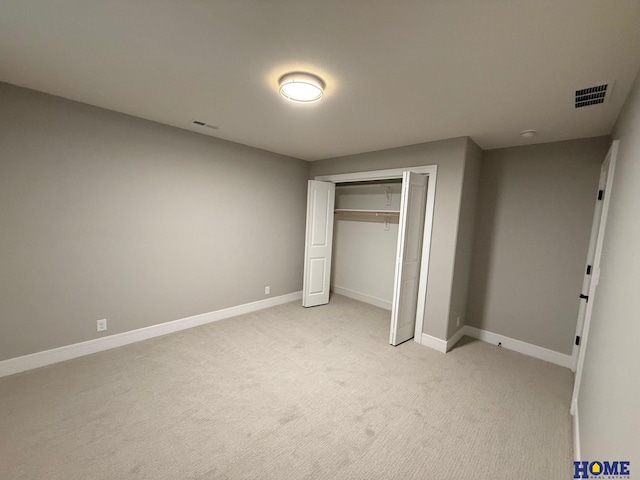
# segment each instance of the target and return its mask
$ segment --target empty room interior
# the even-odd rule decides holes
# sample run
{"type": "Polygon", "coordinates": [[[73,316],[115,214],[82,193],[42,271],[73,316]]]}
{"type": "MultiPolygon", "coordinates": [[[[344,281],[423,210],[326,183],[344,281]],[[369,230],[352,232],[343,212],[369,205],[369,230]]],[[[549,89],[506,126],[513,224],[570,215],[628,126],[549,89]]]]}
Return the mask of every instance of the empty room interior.
{"type": "Polygon", "coordinates": [[[501,479],[640,478],[640,348],[640,324],[635,303],[640,280],[640,7],[638,0],[306,1],[39,0],[0,2],[0,480],[213,479],[501,479]]]}

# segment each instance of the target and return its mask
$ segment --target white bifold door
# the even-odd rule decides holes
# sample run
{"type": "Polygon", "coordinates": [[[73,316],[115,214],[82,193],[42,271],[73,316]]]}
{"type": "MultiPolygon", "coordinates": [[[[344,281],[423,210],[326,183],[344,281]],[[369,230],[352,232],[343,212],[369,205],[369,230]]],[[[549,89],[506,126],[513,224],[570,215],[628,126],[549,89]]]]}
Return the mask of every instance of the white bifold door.
{"type": "Polygon", "coordinates": [[[410,172],[404,172],[402,188],[397,251],[395,279],[392,308],[390,335],[390,344],[395,346],[414,337],[416,317],[421,258],[428,176],[410,172]]]}
{"type": "MultiPolygon", "coordinates": [[[[418,295],[428,176],[410,172],[403,172],[403,179],[399,223],[399,227],[390,334],[390,343],[395,346],[414,337],[418,295]]],[[[303,289],[303,307],[309,307],[326,304],[329,300],[334,207],[335,199],[335,184],[331,182],[309,181],[308,187],[303,289]]]]}
{"type": "Polygon", "coordinates": [[[335,184],[331,182],[325,182],[309,180],[308,185],[306,230],[303,289],[303,307],[309,307],[327,304],[329,300],[331,269],[331,260],[333,237],[334,206],[335,198],[335,184]]]}

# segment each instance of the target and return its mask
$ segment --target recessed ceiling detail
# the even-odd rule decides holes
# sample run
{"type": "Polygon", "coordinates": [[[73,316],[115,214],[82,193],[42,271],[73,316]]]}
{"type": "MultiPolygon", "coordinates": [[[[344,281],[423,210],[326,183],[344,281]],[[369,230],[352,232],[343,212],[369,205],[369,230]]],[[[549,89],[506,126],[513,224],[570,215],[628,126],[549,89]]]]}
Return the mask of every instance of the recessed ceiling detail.
{"type": "Polygon", "coordinates": [[[575,91],[575,108],[578,108],[593,105],[604,103],[605,98],[607,93],[608,84],[605,84],[596,86],[575,91]]]}

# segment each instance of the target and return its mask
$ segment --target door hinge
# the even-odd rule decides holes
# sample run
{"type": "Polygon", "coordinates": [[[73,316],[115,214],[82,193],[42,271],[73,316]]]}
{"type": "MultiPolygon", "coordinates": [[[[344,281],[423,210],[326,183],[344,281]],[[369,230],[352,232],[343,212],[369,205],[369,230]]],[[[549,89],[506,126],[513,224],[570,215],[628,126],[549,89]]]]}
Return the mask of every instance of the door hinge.
{"type": "Polygon", "coordinates": [[[588,295],[580,294],[579,297],[581,299],[585,299],[588,303],[589,297],[588,295]]]}
{"type": "Polygon", "coordinates": [[[603,190],[599,190],[598,193],[598,200],[602,200],[604,196],[604,192],[603,190]]]}
{"type": "Polygon", "coordinates": [[[581,337],[580,336],[576,336],[575,341],[575,345],[577,346],[581,345],[580,344],[581,337]]]}
{"type": "Polygon", "coordinates": [[[591,265],[587,265],[586,273],[587,275],[591,275],[592,270],[592,266],[591,265]]]}

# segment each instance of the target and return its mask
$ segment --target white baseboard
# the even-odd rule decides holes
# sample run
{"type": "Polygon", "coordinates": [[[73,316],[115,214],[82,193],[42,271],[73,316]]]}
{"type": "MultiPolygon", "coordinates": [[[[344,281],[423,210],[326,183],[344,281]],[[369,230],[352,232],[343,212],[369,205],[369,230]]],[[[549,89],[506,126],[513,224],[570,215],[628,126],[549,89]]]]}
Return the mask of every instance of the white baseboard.
{"type": "Polygon", "coordinates": [[[446,353],[447,349],[447,342],[443,340],[424,333],[422,333],[421,341],[420,343],[425,346],[429,347],[438,351],[442,353],[446,353]]]}
{"type": "Polygon", "coordinates": [[[511,350],[561,366],[571,369],[574,365],[573,356],[564,354],[508,337],[466,325],[468,326],[463,327],[465,335],[478,339],[482,341],[496,345],[500,343],[502,347],[511,350]]]}
{"type": "Polygon", "coordinates": [[[581,462],[581,450],[580,437],[579,420],[578,409],[577,404],[572,405],[573,425],[573,439],[574,461],[581,462]]]}
{"type": "Polygon", "coordinates": [[[302,291],[289,294],[240,305],[164,323],[74,344],[0,361],[0,377],[6,376],[103,351],[194,327],[290,302],[302,299],[302,291]]]}
{"type": "Polygon", "coordinates": [[[442,353],[447,353],[465,334],[465,327],[461,327],[449,340],[445,341],[439,338],[423,333],[422,334],[420,343],[431,348],[436,350],[442,353]]]}
{"type": "Polygon", "coordinates": [[[341,295],[366,303],[391,311],[392,307],[391,302],[377,297],[362,293],[351,290],[343,287],[337,286],[332,286],[331,289],[334,293],[341,295]]]}
{"type": "Polygon", "coordinates": [[[463,326],[453,335],[446,341],[446,349],[447,353],[453,347],[465,334],[465,332],[466,326],[463,326]]]}

